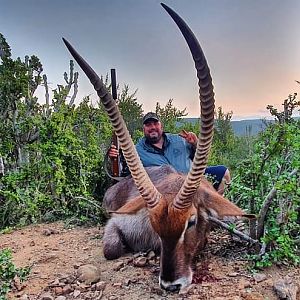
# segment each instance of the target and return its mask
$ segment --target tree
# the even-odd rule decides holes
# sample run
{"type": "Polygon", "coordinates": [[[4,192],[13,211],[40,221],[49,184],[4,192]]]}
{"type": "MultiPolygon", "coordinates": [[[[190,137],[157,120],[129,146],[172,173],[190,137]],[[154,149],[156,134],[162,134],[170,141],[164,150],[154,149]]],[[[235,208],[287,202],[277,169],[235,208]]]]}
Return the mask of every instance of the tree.
{"type": "MultiPolygon", "coordinates": [[[[299,104],[290,106],[289,113],[275,111],[271,110],[271,113],[275,113],[278,118],[277,122],[270,124],[256,139],[254,151],[240,163],[235,172],[235,177],[232,182],[230,194],[231,199],[239,199],[239,204],[244,206],[249,212],[257,215],[257,221],[250,222],[250,237],[260,240],[263,246],[260,250],[259,254],[254,256],[257,266],[262,266],[269,265],[273,262],[279,263],[282,262],[298,264],[300,263],[299,243],[300,239],[299,231],[300,227],[299,206],[300,202],[300,188],[299,184],[300,180],[299,174],[300,166],[300,147],[299,120],[295,120],[290,117],[293,111],[299,104]]],[[[285,99],[284,104],[285,111],[287,103],[285,99]]]]}
{"type": "Polygon", "coordinates": [[[183,117],[187,115],[186,108],[182,110],[177,109],[173,104],[173,99],[169,99],[165,107],[161,107],[159,103],[157,101],[156,106],[156,110],[155,108],[156,113],[159,117],[164,126],[164,130],[167,132],[176,132],[177,128],[177,122],[179,122],[182,118],[183,117]]]}
{"type": "Polygon", "coordinates": [[[38,58],[34,55],[30,57],[26,56],[24,62],[19,58],[12,60],[11,55],[10,48],[2,34],[0,36],[2,55],[2,62],[0,66],[0,130],[1,142],[0,147],[2,154],[9,158],[9,163],[12,168],[20,167],[27,159],[27,155],[26,146],[36,140],[37,136],[37,124],[40,120],[34,116],[41,108],[37,102],[37,98],[33,95],[41,80],[42,66],[38,58]]]}
{"type": "Polygon", "coordinates": [[[137,102],[137,100],[136,96],[137,90],[136,90],[132,93],[130,93],[129,85],[125,85],[120,94],[118,100],[118,105],[125,122],[126,122],[128,130],[134,139],[135,140],[140,136],[140,132],[141,132],[143,112],[142,105],[137,102]]]}

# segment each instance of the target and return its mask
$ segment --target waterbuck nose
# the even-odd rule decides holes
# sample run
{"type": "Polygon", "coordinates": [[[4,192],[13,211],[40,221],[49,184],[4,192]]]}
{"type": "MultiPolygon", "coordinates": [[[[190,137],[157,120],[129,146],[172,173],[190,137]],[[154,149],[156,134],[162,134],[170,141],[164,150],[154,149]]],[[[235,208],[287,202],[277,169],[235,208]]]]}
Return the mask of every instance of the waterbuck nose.
{"type": "Polygon", "coordinates": [[[166,286],[162,286],[162,288],[163,288],[167,291],[172,292],[176,292],[180,290],[181,286],[181,284],[173,284],[175,285],[171,285],[164,287],[166,286]]]}

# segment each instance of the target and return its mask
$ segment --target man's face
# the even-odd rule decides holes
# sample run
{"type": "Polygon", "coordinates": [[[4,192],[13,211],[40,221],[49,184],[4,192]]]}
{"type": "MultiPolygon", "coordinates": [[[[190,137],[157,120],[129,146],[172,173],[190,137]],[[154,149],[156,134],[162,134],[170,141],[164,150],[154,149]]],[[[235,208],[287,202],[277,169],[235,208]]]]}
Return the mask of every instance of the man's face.
{"type": "Polygon", "coordinates": [[[153,120],[149,119],[151,120],[146,121],[144,125],[143,124],[143,129],[144,135],[148,142],[152,144],[159,142],[162,137],[163,131],[163,127],[160,121],[153,120]]]}

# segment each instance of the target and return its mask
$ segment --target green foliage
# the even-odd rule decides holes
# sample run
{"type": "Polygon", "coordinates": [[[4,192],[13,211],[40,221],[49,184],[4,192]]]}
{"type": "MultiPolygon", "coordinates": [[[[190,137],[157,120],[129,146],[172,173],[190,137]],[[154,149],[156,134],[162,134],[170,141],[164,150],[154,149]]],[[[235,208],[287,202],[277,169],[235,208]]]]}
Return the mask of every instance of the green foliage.
{"type": "Polygon", "coordinates": [[[244,159],[248,155],[252,152],[253,148],[253,144],[254,138],[250,135],[239,137],[235,136],[232,127],[231,122],[232,116],[232,112],[224,113],[219,106],[215,115],[215,122],[214,135],[212,147],[211,152],[209,159],[209,165],[215,165],[222,164],[228,167],[232,171],[234,171],[240,161],[244,159]]]}
{"type": "MultiPolygon", "coordinates": [[[[0,155],[4,158],[5,168],[5,174],[0,183],[0,228],[16,225],[23,225],[34,222],[72,216],[81,219],[90,218],[95,221],[102,221],[103,213],[99,205],[96,210],[92,199],[100,200],[108,183],[103,168],[104,150],[107,146],[112,131],[110,123],[101,106],[97,108],[92,106],[88,97],[84,99],[77,107],[73,105],[77,91],[77,83],[78,73],[74,72],[74,65],[70,61],[70,72],[63,74],[67,85],[59,85],[53,92],[53,98],[50,102],[46,76],[42,74],[42,66],[36,56],[26,57],[24,63],[19,57],[15,60],[11,58],[10,51],[6,51],[0,66],[0,155]],[[37,87],[43,83],[46,89],[46,105],[40,105],[34,95],[37,87]],[[69,102],[69,93],[74,90],[69,102]]],[[[10,49],[1,35],[2,48],[10,49]]]]}
{"type": "Polygon", "coordinates": [[[118,102],[118,106],[126,124],[129,131],[132,137],[135,138],[136,134],[135,132],[141,130],[142,126],[142,122],[143,112],[142,105],[137,102],[136,94],[137,90],[134,92],[130,94],[129,87],[128,85],[125,85],[119,96],[118,102]]]}
{"type": "Polygon", "coordinates": [[[10,249],[2,249],[4,250],[0,250],[0,300],[5,300],[6,298],[7,293],[11,290],[12,284],[15,278],[18,277],[22,283],[26,279],[30,272],[30,268],[29,267],[21,268],[16,268],[12,261],[12,254],[10,249]]]}
{"type": "Polygon", "coordinates": [[[165,106],[166,107],[161,107],[159,103],[157,101],[156,106],[156,113],[160,118],[161,121],[164,126],[164,131],[169,132],[176,132],[177,130],[177,122],[181,120],[182,117],[187,115],[186,110],[186,108],[182,110],[178,110],[173,104],[173,99],[169,99],[169,100],[165,106]]]}
{"type": "Polygon", "coordinates": [[[257,266],[266,266],[274,262],[279,263],[290,262],[296,264],[300,263],[299,257],[300,253],[299,245],[300,237],[299,233],[300,225],[299,205],[300,203],[300,182],[299,178],[300,162],[300,136],[299,131],[300,125],[299,121],[288,118],[283,122],[281,118],[274,124],[270,124],[265,131],[260,134],[256,141],[253,153],[241,162],[235,171],[235,176],[231,186],[230,197],[233,199],[238,199],[239,203],[251,213],[258,215],[257,225],[252,223],[250,230],[252,237],[260,239],[266,246],[267,251],[262,255],[258,255],[254,256],[257,266]]]}

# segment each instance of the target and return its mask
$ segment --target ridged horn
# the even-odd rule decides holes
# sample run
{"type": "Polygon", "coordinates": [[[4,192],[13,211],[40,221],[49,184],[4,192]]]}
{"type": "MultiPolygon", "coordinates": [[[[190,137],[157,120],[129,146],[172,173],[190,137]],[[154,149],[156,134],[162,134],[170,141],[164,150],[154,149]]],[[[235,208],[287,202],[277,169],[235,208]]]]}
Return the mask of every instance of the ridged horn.
{"type": "Polygon", "coordinates": [[[174,200],[173,205],[177,208],[181,209],[191,206],[191,196],[193,195],[200,184],[202,175],[203,175],[207,164],[207,160],[211,145],[213,136],[214,120],[214,102],[215,104],[212,80],[209,68],[199,42],[189,27],[181,17],[165,4],[160,3],[172,18],[179,28],[185,39],[191,52],[197,72],[201,110],[201,127],[197,146],[192,166],[187,176],[183,185],[174,200]]]}
{"type": "Polygon", "coordinates": [[[158,203],[161,197],[161,195],[151,181],[142,164],[122,116],[112,96],[99,77],[96,73],[71,45],[67,40],[63,38],[64,43],[76,61],[92,83],[106,110],[112,123],[114,129],[117,136],[125,158],[135,183],[141,195],[147,203],[147,208],[154,208],[158,203]]]}

